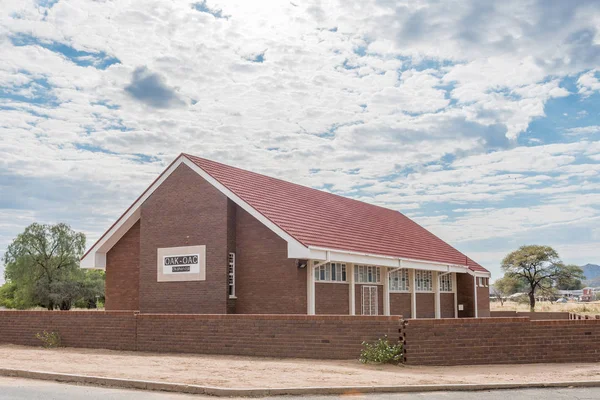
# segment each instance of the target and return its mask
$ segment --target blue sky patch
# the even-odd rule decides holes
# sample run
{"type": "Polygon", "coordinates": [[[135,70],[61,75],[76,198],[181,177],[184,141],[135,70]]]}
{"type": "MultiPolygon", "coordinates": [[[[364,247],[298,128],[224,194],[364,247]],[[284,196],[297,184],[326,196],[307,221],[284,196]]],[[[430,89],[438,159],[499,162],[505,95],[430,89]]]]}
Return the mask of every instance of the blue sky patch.
{"type": "Polygon", "coordinates": [[[221,9],[213,8],[209,7],[206,0],[202,0],[204,1],[192,4],[192,8],[193,8],[198,11],[203,13],[207,13],[211,15],[217,19],[229,19],[229,15],[224,15],[221,9]]]}
{"type": "Polygon", "coordinates": [[[30,35],[20,34],[9,37],[13,46],[38,46],[59,54],[68,60],[79,66],[84,67],[92,66],[92,67],[103,70],[112,65],[121,63],[119,59],[102,51],[98,52],[94,52],[80,51],[66,44],[52,41],[43,40],[30,35]]]}

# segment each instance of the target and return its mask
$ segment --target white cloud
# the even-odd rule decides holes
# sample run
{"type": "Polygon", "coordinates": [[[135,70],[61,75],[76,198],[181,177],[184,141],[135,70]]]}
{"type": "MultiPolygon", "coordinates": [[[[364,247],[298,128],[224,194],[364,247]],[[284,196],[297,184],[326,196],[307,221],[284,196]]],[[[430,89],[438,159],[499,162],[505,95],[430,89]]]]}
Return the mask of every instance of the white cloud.
{"type": "Polygon", "coordinates": [[[600,133],[600,125],[590,125],[592,126],[588,126],[565,129],[567,134],[572,136],[587,135],[600,133]]]}
{"type": "MultiPolygon", "coordinates": [[[[588,96],[597,90],[598,47],[588,34],[596,29],[599,7],[592,2],[551,4],[515,1],[491,3],[460,1],[441,3],[384,1],[310,2],[294,7],[288,2],[266,1],[207,2],[211,9],[222,9],[223,19],[193,9],[190,3],[154,0],[117,2],[58,1],[51,9],[41,9],[35,2],[9,0],[2,5],[8,16],[0,21],[0,153],[0,188],[15,197],[0,200],[0,210],[15,207],[35,220],[53,221],[66,219],[95,238],[179,152],[184,151],[413,213],[435,229],[447,227],[443,237],[451,241],[468,240],[467,230],[486,237],[505,237],[508,220],[522,233],[540,225],[545,212],[553,215],[555,224],[566,224],[570,211],[552,201],[591,190],[598,184],[600,143],[592,130],[598,126],[563,129],[570,142],[587,134],[587,140],[574,143],[555,143],[542,132],[528,140],[536,146],[519,146],[518,137],[546,114],[548,101],[570,95],[560,82],[567,76],[578,76],[578,94],[588,96]],[[146,71],[153,84],[140,87],[141,95],[130,95],[125,89],[135,83],[135,71],[146,71]],[[510,199],[539,195],[531,214],[510,199]],[[93,60],[99,53],[119,61],[103,69],[93,60]],[[446,208],[471,210],[458,219],[450,213],[440,222],[446,208]],[[264,62],[252,62],[262,53],[264,62]],[[62,193],[45,182],[64,188],[62,193]],[[24,37],[31,42],[16,43],[24,37]]],[[[14,219],[9,211],[0,215],[0,249],[27,223],[14,219]]],[[[598,216],[597,206],[589,204],[571,210],[577,221],[598,216]]]]}
{"type": "Polygon", "coordinates": [[[598,78],[598,70],[593,69],[584,74],[579,77],[577,81],[577,85],[579,89],[579,93],[585,96],[591,95],[593,93],[600,90],[600,81],[598,78]]]}

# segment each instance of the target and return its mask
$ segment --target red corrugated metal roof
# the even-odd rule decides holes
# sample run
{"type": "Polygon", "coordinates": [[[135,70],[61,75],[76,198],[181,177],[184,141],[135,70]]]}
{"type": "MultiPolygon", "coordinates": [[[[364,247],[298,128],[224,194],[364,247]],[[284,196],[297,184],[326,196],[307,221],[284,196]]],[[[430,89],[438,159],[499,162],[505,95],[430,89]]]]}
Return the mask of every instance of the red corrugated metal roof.
{"type": "Polygon", "coordinates": [[[351,251],[367,254],[422,260],[468,266],[471,270],[488,272],[487,270],[430,232],[399,212],[259,174],[190,155],[183,154],[191,161],[238,196],[252,207],[305,246],[317,246],[331,249],[351,251]]]}

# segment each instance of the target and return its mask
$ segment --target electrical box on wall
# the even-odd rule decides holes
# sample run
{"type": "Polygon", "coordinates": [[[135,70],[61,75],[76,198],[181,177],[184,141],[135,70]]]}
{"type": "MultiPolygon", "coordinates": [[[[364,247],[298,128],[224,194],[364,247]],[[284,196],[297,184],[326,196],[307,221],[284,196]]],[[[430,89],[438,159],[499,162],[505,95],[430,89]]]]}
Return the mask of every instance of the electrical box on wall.
{"type": "Polygon", "coordinates": [[[458,307],[458,311],[464,311],[464,306],[463,304],[459,304],[458,307]]]}

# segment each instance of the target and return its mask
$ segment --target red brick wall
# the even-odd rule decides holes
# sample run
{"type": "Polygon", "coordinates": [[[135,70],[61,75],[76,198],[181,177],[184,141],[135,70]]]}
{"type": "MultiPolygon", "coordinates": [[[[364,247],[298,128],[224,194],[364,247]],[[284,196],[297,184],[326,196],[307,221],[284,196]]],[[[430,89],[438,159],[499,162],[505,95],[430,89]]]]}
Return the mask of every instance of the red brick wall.
{"type": "Polygon", "coordinates": [[[435,302],[434,293],[420,293],[416,292],[416,308],[417,318],[435,318],[435,302]]]}
{"type": "Polygon", "coordinates": [[[401,315],[405,318],[411,318],[411,293],[390,293],[390,315],[401,315]]]}
{"type": "Polygon", "coordinates": [[[296,260],[287,258],[287,243],[273,232],[244,210],[237,206],[236,211],[236,251],[237,265],[236,278],[237,282],[236,291],[236,314],[306,314],[307,310],[306,287],[306,274],[307,268],[299,269],[296,265],[296,260]]]}
{"type": "Polygon", "coordinates": [[[346,359],[356,359],[359,355],[362,341],[373,341],[386,335],[390,338],[399,338],[400,317],[322,316],[288,315],[150,315],[139,314],[138,319],[138,350],[145,351],[175,352],[259,356],[346,359]]]}
{"type": "Polygon", "coordinates": [[[464,273],[456,273],[457,287],[457,296],[458,304],[463,305],[464,309],[463,311],[459,310],[458,313],[458,317],[461,318],[474,317],[474,279],[471,275],[464,273]]]}
{"type": "Polygon", "coordinates": [[[62,345],[70,347],[99,348],[126,350],[135,350],[136,334],[135,313],[124,311],[91,312],[63,311],[0,311],[0,343],[7,343],[34,346],[41,346],[42,342],[34,336],[42,331],[59,333],[62,345]]]}
{"type": "Polygon", "coordinates": [[[571,320],[531,321],[527,318],[479,318],[470,319],[406,320],[402,330],[405,341],[405,351],[406,363],[414,365],[459,365],[482,364],[562,362],[600,362],[600,320],[571,320]]]}
{"type": "Polygon", "coordinates": [[[454,293],[440,293],[440,304],[441,318],[454,318],[455,307],[454,306],[454,293]]]}
{"type": "Polygon", "coordinates": [[[376,286],[378,293],[378,315],[383,315],[383,285],[369,284],[355,284],[355,315],[362,315],[362,286],[376,286]]]}
{"type": "Polygon", "coordinates": [[[478,311],[478,317],[490,317],[490,306],[489,291],[489,287],[478,287],[477,297],[478,311]]]}
{"type": "Polygon", "coordinates": [[[349,284],[315,282],[315,310],[316,314],[345,315],[349,315],[349,284]]]}
{"type": "Polygon", "coordinates": [[[138,220],[130,229],[113,247],[107,254],[105,293],[106,300],[105,305],[106,311],[119,310],[139,310],[139,280],[140,234],[140,224],[138,220]]]}
{"type": "Polygon", "coordinates": [[[140,312],[187,313],[227,313],[227,250],[228,238],[227,231],[228,209],[226,196],[185,165],[180,165],[141,206],[140,312]],[[172,282],[157,282],[157,248],[186,246],[206,245],[206,281],[172,282]]]}
{"type": "Polygon", "coordinates": [[[276,315],[246,315],[138,314],[131,312],[60,312],[0,311],[0,343],[40,346],[41,342],[34,335],[45,330],[59,333],[64,346],[144,351],[291,357],[343,359],[355,359],[359,356],[362,341],[373,341],[386,335],[392,340],[400,340],[400,317],[391,317],[276,315]]]}

